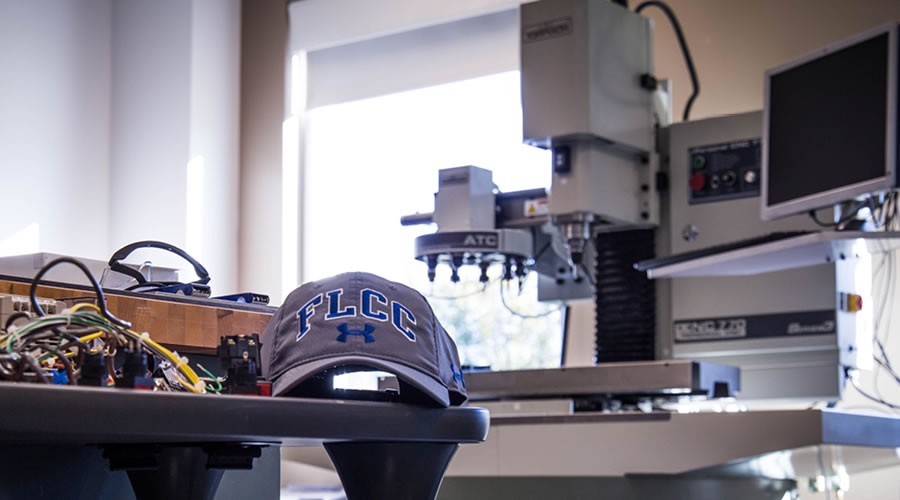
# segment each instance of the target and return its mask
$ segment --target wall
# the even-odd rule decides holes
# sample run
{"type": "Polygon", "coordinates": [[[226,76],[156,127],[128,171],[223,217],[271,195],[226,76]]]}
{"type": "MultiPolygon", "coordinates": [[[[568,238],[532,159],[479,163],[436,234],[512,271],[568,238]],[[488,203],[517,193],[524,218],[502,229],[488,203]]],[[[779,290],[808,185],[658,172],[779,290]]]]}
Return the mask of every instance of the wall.
{"type": "Polygon", "coordinates": [[[197,186],[192,185],[193,178],[188,172],[187,197],[185,211],[186,232],[185,249],[214,273],[211,285],[215,293],[239,292],[238,253],[239,214],[240,110],[240,88],[241,0],[193,0],[191,36],[190,133],[189,152],[190,161],[197,163],[202,158],[202,175],[197,186]]]}
{"type": "MultiPolygon", "coordinates": [[[[766,69],[883,23],[900,21],[900,2],[894,0],[757,0],[666,0],[679,19],[693,56],[701,84],[701,93],[694,105],[691,117],[695,119],[762,109],[763,101],[763,73],[766,69]]],[[[658,9],[649,8],[641,12],[655,20],[655,60],[657,77],[673,79],[675,93],[673,119],[680,121],[685,103],[691,89],[690,82],[676,38],[664,15],[658,9]]],[[[629,5],[634,8],[639,2],[632,0],[629,5]]]]}
{"type": "MultiPolygon", "coordinates": [[[[0,220],[0,256],[45,251],[103,260],[125,243],[154,238],[180,246],[203,262],[212,275],[214,292],[227,293],[237,291],[238,215],[240,0],[165,0],[150,2],[131,0],[44,0],[31,2],[0,0],[0,169],[6,213],[0,220]],[[197,186],[188,186],[188,161],[202,157],[204,173],[197,186]]],[[[149,254],[155,263],[183,267],[187,264],[176,257],[161,257],[159,253],[149,254]]]]}
{"type": "Polygon", "coordinates": [[[190,128],[191,3],[172,0],[145,2],[138,0],[117,0],[113,5],[113,60],[111,187],[111,244],[117,248],[134,241],[152,239],[164,241],[183,247],[186,233],[184,211],[186,195],[186,165],[189,158],[190,128]]]}
{"type": "MultiPolygon", "coordinates": [[[[136,240],[161,240],[183,248],[204,264],[212,277],[213,294],[237,292],[238,160],[239,66],[239,0],[154,1],[118,0],[113,4],[112,95],[111,215],[110,236],[112,250],[136,240]]],[[[188,265],[181,259],[155,251],[136,253],[134,260],[150,258],[154,263],[184,268],[188,265]]]]}
{"type": "Polygon", "coordinates": [[[5,255],[34,252],[38,249],[87,257],[104,258],[109,254],[109,183],[111,52],[111,0],[76,2],[69,0],[44,0],[37,2],[0,0],[0,160],[0,197],[3,201],[3,214],[0,218],[0,254],[5,255]]]}
{"type": "Polygon", "coordinates": [[[282,286],[281,262],[282,240],[281,226],[282,208],[281,192],[282,170],[282,123],[285,118],[287,35],[287,15],[284,0],[244,1],[242,7],[240,117],[241,134],[240,143],[240,288],[273,295],[273,303],[279,303],[282,286]]]}

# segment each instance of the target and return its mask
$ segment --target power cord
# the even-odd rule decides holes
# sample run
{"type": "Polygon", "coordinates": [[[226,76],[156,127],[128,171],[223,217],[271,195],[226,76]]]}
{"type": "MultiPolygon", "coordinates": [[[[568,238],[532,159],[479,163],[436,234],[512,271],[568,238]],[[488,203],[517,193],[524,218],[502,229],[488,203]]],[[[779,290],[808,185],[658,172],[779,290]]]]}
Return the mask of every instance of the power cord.
{"type": "Polygon", "coordinates": [[[97,297],[97,305],[103,317],[115,324],[124,328],[130,328],[132,324],[116,317],[109,312],[106,305],[106,300],[102,289],[88,268],[81,262],[75,259],[68,257],[61,257],[52,261],[40,269],[32,281],[30,292],[30,299],[32,307],[32,311],[39,316],[47,316],[41,307],[37,300],[36,294],[39,281],[50,269],[60,264],[66,263],[74,265],[82,271],[88,279],[97,297]]]}
{"type": "Polygon", "coordinates": [[[505,293],[505,288],[501,282],[500,287],[500,295],[503,306],[512,314],[517,317],[524,319],[534,319],[546,317],[559,311],[562,310],[562,307],[557,307],[546,311],[542,313],[532,315],[519,312],[510,307],[506,300],[505,293]]]}
{"type": "Polygon", "coordinates": [[[680,46],[691,81],[693,90],[687,101],[683,114],[683,121],[688,121],[692,106],[700,91],[699,83],[696,71],[687,43],[680,25],[674,13],[668,5],[661,1],[653,0],[641,3],[635,8],[635,12],[639,13],[649,7],[655,7],[663,11],[671,24],[674,30],[680,46]]]}

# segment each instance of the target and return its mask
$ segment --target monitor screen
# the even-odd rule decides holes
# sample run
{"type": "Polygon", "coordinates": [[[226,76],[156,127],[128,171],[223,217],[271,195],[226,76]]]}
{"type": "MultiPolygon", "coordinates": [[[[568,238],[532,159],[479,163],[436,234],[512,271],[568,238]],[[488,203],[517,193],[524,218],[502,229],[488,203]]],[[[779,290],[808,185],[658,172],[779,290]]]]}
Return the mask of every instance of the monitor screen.
{"type": "Polygon", "coordinates": [[[824,207],[870,192],[893,187],[893,172],[889,138],[896,144],[895,117],[896,105],[889,89],[895,87],[896,53],[891,48],[896,36],[888,29],[870,37],[824,50],[819,55],[802,59],[799,63],[786,65],[767,73],[766,132],[764,139],[764,174],[763,217],[768,219],[824,207]]]}

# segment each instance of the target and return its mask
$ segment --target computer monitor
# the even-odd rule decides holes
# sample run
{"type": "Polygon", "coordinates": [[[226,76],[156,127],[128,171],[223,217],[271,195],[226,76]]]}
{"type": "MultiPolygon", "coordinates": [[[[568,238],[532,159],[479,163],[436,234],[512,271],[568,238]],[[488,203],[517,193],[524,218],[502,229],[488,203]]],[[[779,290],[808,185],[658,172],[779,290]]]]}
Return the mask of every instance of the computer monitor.
{"type": "Polygon", "coordinates": [[[765,100],[762,156],[761,217],[767,220],[826,207],[870,193],[885,191],[897,187],[898,99],[898,23],[893,23],[869,31],[767,71],[765,77],[765,100]]]}

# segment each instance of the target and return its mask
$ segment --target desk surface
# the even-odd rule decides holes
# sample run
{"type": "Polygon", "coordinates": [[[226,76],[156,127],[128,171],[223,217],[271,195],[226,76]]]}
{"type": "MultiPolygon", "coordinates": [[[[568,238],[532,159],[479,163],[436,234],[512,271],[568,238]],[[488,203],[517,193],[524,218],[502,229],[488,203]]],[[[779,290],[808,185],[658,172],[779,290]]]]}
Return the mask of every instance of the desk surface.
{"type": "MultiPolygon", "coordinates": [[[[678,474],[748,461],[760,457],[784,456],[784,452],[795,458],[806,457],[802,460],[808,467],[794,460],[794,472],[818,465],[818,451],[822,449],[826,460],[830,455],[843,456],[839,461],[851,472],[876,468],[900,463],[895,449],[900,448],[900,417],[888,415],[872,415],[839,410],[760,410],[734,413],[673,413],[589,414],[529,416],[498,416],[493,418],[490,438],[478,447],[462,447],[447,476],[619,476],[627,474],[678,474]]],[[[782,457],[775,462],[786,462],[782,457]]]]}
{"type": "Polygon", "coordinates": [[[479,408],[427,408],[401,404],[335,400],[203,395],[97,388],[0,383],[0,401],[4,410],[0,423],[0,442],[16,443],[114,444],[119,443],[195,443],[228,442],[261,443],[285,446],[298,446],[340,441],[411,441],[477,443],[488,437],[489,411],[479,408]]]}

